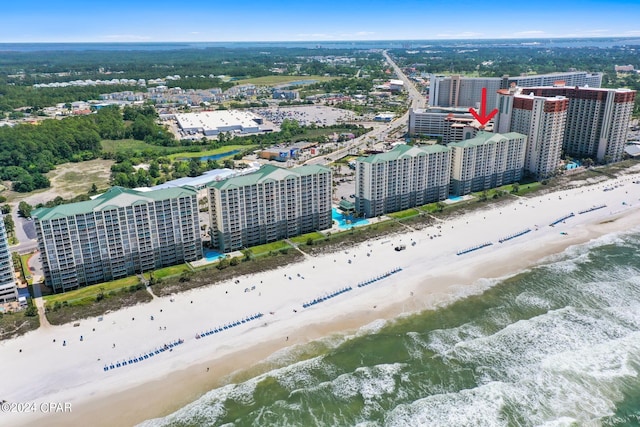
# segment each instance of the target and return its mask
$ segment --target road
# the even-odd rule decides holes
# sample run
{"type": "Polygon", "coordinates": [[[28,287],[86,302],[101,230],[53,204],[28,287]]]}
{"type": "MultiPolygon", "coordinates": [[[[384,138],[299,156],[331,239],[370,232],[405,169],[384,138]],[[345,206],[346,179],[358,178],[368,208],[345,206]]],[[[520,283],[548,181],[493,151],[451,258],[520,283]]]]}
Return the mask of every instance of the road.
{"type": "MultiPolygon", "coordinates": [[[[426,104],[426,99],[417,89],[414,84],[412,80],[408,78],[398,66],[391,58],[388,54],[387,51],[383,51],[383,55],[385,59],[388,63],[393,69],[398,78],[404,82],[404,86],[408,93],[408,96],[411,101],[411,108],[424,108],[426,104]]],[[[408,113],[407,116],[408,119],[408,113]]]]}
{"type": "Polygon", "coordinates": [[[19,216],[18,213],[18,203],[16,202],[10,204],[11,208],[11,213],[15,226],[15,233],[19,243],[16,245],[10,246],[10,251],[22,254],[32,252],[37,248],[37,244],[35,228],[33,220],[28,220],[19,216]]]}
{"type": "MultiPolygon", "coordinates": [[[[348,142],[346,146],[326,155],[315,157],[303,163],[309,165],[314,164],[325,165],[350,154],[359,152],[366,145],[368,141],[382,141],[386,139],[390,132],[399,126],[407,126],[409,117],[409,110],[404,115],[395,119],[390,123],[375,125],[372,131],[348,142]]],[[[391,58],[386,51],[383,51],[383,55],[388,64],[392,67],[398,78],[404,82],[404,86],[407,91],[411,104],[411,108],[423,108],[426,104],[426,99],[416,88],[412,80],[408,78],[391,58]]]]}

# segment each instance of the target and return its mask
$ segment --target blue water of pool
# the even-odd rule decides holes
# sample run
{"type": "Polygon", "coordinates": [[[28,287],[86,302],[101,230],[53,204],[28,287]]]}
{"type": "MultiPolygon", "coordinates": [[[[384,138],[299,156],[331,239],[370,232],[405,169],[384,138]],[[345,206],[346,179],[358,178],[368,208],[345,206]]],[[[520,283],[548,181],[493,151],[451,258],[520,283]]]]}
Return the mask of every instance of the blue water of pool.
{"type": "Polygon", "coordinates": [[[456,202],[463,200],[463,197],[461,196],[449,196],[449,198],[447,198],[451,201],[456,202]]]}
{"type": "Polygon", "coordinates": [[[355,218],[352,216],[346,216],[339,212],[336,208],[332,208],[332,219],[338,222],[339,228],[347,228],[365,225],[370,223],[367,219],[361,218],[355,218]]]}
{"type": "Polygon", "coordinates": [[[211,249],[205,249],[204,254],[204,258],[209,262],[218,260],[220,258],[225,256],[221,253],[211,249]]]}

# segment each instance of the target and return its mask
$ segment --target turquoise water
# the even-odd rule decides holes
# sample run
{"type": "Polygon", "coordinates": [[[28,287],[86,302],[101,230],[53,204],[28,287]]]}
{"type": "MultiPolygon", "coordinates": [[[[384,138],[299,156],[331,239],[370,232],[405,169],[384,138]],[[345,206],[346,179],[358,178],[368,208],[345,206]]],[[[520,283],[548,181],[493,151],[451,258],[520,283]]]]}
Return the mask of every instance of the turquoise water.
{"type": "Polygon", "coordinates": [[[296,348],[264,365],[260,372],[249,372],[233,377],[228,385],[212,390],[198,400],[167,417],[146,422],[145,426],[195,426],[200,425],[255,426],[639,426],[640,415],[640,233],[608,236],[550,258],[542,265],[501,281],[484,280],[466,289],[467,295],[445,307],[389,321],[379,321],[353,335],[333,337],[296,348]]]}
{"type": "Polygon", "coordinates": [[[224,256],[224,254],[211,249],[205,249],[204,252],[204,258],[208,261],[215,261],[224,256]]]}
{"type": "Polygon", "coordinates": [[[448,199],[454,202],[457,202],[463,200],[463,197],[461,196],[452,196],[448,197],[448,199]]]}
{"type": "Polygon", "coordinates": [[[336,208],[332,208],[332,219],[337,222],[340,228],[349,228],[369,224],[369,220],[362,218],[356,218],[352,216],[346,216],[340,213],[336,208]]]}

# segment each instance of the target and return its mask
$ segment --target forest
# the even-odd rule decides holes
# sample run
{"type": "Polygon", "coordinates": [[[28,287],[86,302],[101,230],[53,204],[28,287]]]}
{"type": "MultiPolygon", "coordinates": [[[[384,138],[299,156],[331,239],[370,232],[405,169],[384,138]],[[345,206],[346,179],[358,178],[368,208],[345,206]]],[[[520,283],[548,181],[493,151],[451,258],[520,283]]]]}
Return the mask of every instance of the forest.
{"type": "Polygon", "coordinates": [[[161,51],[47,51],[35,52],[3,52],[0,56],[0,113],[26,106],[40,108],[62,103],[95,99],[102,93],[130,90],[143,91],[147,88],[136,86],[91,86],[56,88],[33,88],[36,83],[64,82],[78,80],[143,79],[147,80],[176,75],[181,76],[180,80],[167,80],[167,86],[185,89],[206,89],[216,87],[224,90],[234,85],[235,80],[281,74],[304,75],[353,76],[358,68],[374,71],[380,68],[381,57],[378,53],[345,49],[322,49],[278,48],[270,47],[268,51],[245,48],[222,48],[188,49],[161,51]],[[343,57],[353,58],[355,62],[346,64],[324,60],[325,57],[343,57]],[[217,76],[228,76],[232,81],[224,81],[217,76]]]}

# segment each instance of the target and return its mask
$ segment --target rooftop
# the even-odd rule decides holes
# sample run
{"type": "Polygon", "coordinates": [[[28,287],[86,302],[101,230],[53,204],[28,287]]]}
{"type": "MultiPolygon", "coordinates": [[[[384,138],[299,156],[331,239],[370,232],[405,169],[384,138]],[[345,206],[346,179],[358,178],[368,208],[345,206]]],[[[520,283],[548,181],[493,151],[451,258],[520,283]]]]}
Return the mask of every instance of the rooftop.
{"type": "Polygon", "coordinates": [[[118,187],[112,187],[106,192],[91,200],[80,202],[61,205],[51,208],[39,208],[33,211],[32,215],[35,219],[42,220],[47,220],[56,219],[100,211],[107,210],[136,205],[152,203],[156,201],[160,201],[177,198],[195,196],[197,193],[195,189],[188,187],[174,187],[145,192],[118,187]]]}
{"type": "Polygon", "coordinates": [[[396,146],[390,151],[365,157],[358,158],[357,161],[365,163],[376,163],[402,159],[403,158],[411,157],[449,151],[450,149],[445,146],[436,144],[424,147],[420,147],[402,144],[396,146]]]}
{"type": "Polygon", "coordinates": [[[476,136],[476,137],[462,141],[449,143],[447,146],[452,148],[459,147],[464,148],[488,144],[493,144],[505,140],[510,140],[524,138],[526,139],[526,135],[519,133],[515,132],[501,133],[503,134],[480,131],[476,136]]]}
{"type": "Polygon", "coordinates": [[[326,172],[330,172],[329,168],[318,165],[308,165],[290,169],[286,169],[271,165],[264,165],[257,171],[253,173],[241,176],[233,177],[225,180],[209,183],[208,187],[220,190],[224,190],[243,187],[263,183],[267,181],[281,181],[291,177],[297,177],[311,175],[326,172]]]}
{"type": "Polygon", "coordinates": [[[195,129],[212,130],[232,126],[236,126],[243,129],[248,128],[256,128],[259,124],[254,120],[260,118],[249,111],[229,110],[222,110],[220,111],[210,111],[195,113],[190,113],[176,114],[175,117],[182,129],[195,129]]]}

